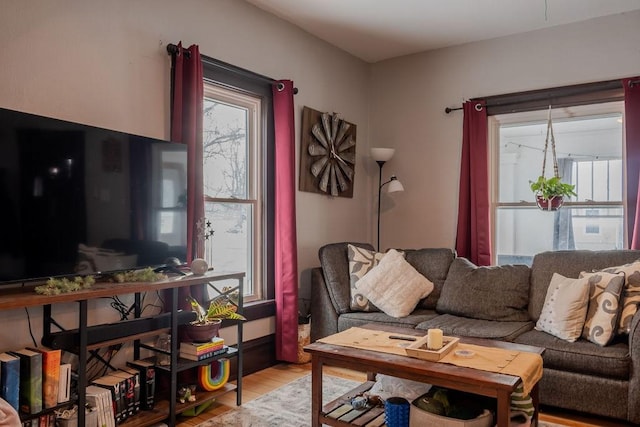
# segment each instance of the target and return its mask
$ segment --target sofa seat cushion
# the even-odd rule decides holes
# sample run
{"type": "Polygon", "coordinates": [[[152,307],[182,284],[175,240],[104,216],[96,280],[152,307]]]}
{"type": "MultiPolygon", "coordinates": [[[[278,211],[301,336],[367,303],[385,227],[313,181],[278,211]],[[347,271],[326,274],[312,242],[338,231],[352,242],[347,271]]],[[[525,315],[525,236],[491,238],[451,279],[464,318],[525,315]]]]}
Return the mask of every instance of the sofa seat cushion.
{"type": "Polygon", "coordinates": [[[417,325],[415,329],[427,330],[433,328],[442,329],[444,334],[448,336],[470,337],[492,339],[507,341],[512,342],[516,337],[525,332],[532,329],[534,325],[532,321],[516,322],[503,322],[484,320],[469,318],[447,314],[442,314],[425,321],[417,325]]]}
{"type": "Polygon", "coordinates": [[[615,342],[609,346],[603,347],[582,339],[572,343],[563,340],[541,331],[533,330],[525,333],[516,338],[515,342],[530,345],[547,348],[543,356],[543,367],[557,370],[624,380],[629,380],[631,374],[630,367],[629,348],[625,341],[615,342]]]}
{"type": "Polygon", "coordinates": [[[358,327],[370,323],[376,323],[386,325],[401,327],[405,327],[413,329],[416,325],[438,315],[433,310],[417,309],[407,317],[399,318],[392,317],[382,312],[354,312],[342,314],[338,320],[338,331],[342,331],[352,327],[358,327]]]}
{"type": "Polygon", "coordinates": [[[530,268],[525,265],[512,265],[485,267],[478,267],[465,258],[456,258],[452,263],[435,309],[440,313],[486,320],[525,322],[530,320],[527,308],[529,297],[529,288],[530,268]]]}

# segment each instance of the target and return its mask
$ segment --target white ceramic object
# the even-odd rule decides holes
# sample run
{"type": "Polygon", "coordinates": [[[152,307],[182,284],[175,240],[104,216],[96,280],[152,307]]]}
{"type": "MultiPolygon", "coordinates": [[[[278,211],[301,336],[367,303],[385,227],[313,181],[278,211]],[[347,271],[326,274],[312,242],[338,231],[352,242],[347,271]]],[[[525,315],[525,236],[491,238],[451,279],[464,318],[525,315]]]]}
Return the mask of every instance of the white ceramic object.
{"type": "Polygon", "coordinates": [[[207,263],[204,259],[198,258],[197,258],[192,261],[191,266],[191,270],[194,275],[203,275],[207,272],[208,268],[209,268],[207,263]]]}

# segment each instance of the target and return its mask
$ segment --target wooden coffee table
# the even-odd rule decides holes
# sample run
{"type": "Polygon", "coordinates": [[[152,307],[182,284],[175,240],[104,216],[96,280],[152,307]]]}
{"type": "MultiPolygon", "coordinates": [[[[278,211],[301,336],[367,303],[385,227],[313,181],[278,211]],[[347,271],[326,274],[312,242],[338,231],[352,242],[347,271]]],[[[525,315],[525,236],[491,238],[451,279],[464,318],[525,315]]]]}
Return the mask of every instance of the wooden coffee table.
{"type": "MultiPolygon", "coordinates": [[[[323,369],[324,365],[345,368],[368,373],[369,379],[373,380],[377,373],[403,378],[495,398],[497,399],[497,427],[509,427],[511,395],[522,380],[515,376],[462,367],[444,363],[434,362],[399,355],[315,342],[303,348],[312,355],[312,427],[319,427],[323,424],[334,426],[346,426],[357,425],[326,416],[328,412],[336,407],[335,402],[322,407],[323,398],[322,393],[323,369]]],[[[512,350],[532,352],[543,355],[544,348],[498,341],[470,338],[461,338],[461,342],[478,345],[490,346],[512,350]]],[[[424,336],[426,331],[366,324],[363,328],[407,335],[424,336]]],[[[538,385],[536,384],[531,391],[535,412],[532,425],[537,425],[538,407],[538,385]]],[[[364,385],[351,393],[352,397],[368,386],[364,385]]]]}

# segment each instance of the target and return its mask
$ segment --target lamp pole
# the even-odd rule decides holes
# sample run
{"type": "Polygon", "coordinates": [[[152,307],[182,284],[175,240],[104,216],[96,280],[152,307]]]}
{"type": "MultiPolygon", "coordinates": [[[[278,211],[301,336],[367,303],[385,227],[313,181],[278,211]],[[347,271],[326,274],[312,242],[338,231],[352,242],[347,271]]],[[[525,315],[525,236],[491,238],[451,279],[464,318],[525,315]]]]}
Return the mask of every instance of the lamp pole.
{"type": "Polygon", "coordinates": [[[378,160],[376,162],[379,167],[379,183],[377,207],[377,244],[376,249],[379,253],[380,247],[380,217],[381,201],[382,179],[382,168],[386,161],[378,160]]]}

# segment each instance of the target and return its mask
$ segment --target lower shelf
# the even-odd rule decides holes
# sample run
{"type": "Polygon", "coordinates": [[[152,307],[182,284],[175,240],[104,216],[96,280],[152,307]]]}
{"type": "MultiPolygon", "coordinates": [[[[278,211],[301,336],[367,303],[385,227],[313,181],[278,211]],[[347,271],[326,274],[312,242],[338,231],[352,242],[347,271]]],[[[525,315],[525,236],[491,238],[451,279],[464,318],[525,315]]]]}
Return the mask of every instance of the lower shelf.
{"type": "MultiPolygon", "coordinates": [[[[125,420],[120,426],[131,426],[140,427],[149,426],[167,419],[170,411],[170,401],[163,399],[156,402],[153,410],[143,411],[125,420]]],[[[214,400],[222,395],[237,389],[236,384],[228,383],[221,388],[217,390],[209,392],[203,391],[198,391],[196,397],[196,402],[176,403],[176,414],[180,414],[183,412],[207,402],[214,400]]]]}
{"type": "Polygon", "coordinates": [[[344,425],[363,426],[372,423],[371,425],[384,425],[384,408],[380,406],[367,406],[361,409],[354,409],[350,403],[353,398],[360,395],[371,388],[375,382],[367,381],[323,406],[320,416],[320,423],[328,425],[344,425]],[[374,420],[380,420],[382,424],[376,424],[374,420]]]}

